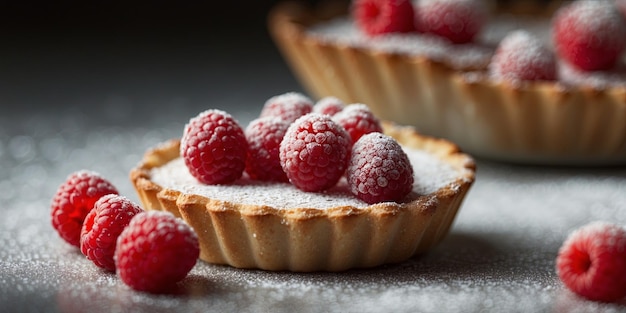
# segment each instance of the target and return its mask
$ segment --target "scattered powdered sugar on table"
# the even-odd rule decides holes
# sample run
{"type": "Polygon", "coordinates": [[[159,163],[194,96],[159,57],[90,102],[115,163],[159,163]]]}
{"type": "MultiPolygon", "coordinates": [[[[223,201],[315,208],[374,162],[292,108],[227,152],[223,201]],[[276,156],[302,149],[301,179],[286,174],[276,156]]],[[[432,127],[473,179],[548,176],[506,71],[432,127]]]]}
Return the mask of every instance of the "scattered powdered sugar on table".
{"type": "MultiPolygon", "coordinates": [[[[245,175],[234,183],[226,185],[208,185],[199,183],[189,172],[182,158],[176,158],[163,166],[151,169],[151,180],[162,187],[186,193],[201,195],[213,199],[250,205],[266,205],[276,208],[286,209],[297,208],[315,208],[324,209],[341,206],[349,206],[360,208],[368,206],[368,204],[358,199],[351,194],[344,178],[334,187],[324,192],[315,193],[302,191],[287,183],[276,183],[251,180],[245,175]]],[[[434,156],[423,151],[412,149],[405,149],[414,170],[414,180],[413,192],[417,195],[427,195],[451,183],[461,174],[451,166],[439,160],[434,156]]]]}
{"type": "Polygon", "coordinates": [[[50,200],[59,184],[74,170],[85,168],[100,172],[116,185],[122,194],[138,201],[127,174],[150,146],[180,133],[180,124],[155,123],[154,127],[138,128],[89,128],[92,121],[79,115],[44,116],[33,113],[34,117],[22,120],[0,115],[0,199],[2,203],[0,225],[0,312],[131,312],[135,313],[186,312],[542,312],[619,312],[624,310],[624,302],[613,304],[591,302],[577,297],[562,285],[555,274],[554,263],[559,247],[569,232],[591,221],[600,220],[626,224],[626,167],[600,168],[579,168],[520,166],[478,160],[476,181],[467,196],[449,234],[439,245],[426,254],[399,264],[335,273],[295,273],[237,269],[199,261],[175,293],[156,295],[133,291],[115,275],[98,269],[75,248],[64,242],[56,233],[50,223],[50,200]]]}

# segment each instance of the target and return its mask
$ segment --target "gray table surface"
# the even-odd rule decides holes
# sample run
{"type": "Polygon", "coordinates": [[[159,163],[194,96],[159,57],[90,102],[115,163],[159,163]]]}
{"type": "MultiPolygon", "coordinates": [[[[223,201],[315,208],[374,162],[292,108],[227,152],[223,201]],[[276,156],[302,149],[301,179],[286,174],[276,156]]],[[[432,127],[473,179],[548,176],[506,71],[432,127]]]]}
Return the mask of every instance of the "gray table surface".
{"type": "Polygon", "coordinates": [[[603,220],[626,224],[626,167],[570,168],[511,165],[479,160],[477,178],[447,238],[429,254],[399,264],[341,273],[280,273],[236,269],[199,262],[180,286],[179,294],[151,295],[130,290],[116,276],[97,269],[76,250],[61,240],[51,226],[49,203],[58,185],[74,170],[84,169],[96,170],[114,183],[123,195],[139,201],[128,179],[128,172],[140,159],[145,150],[161,141],[179,136],[186,121],[201,110],[215,108],[227,110],[245,124],[258,114],[265,98],[287,91],[302,91],[269,41],[189,45],[183,50],[161,43],[102,50],[101,46],[82,43],[76,47],[68,40],[62,49],[24,49],[28,44],[8,46],[0,52],[0,261],[0,312],[9,312],[416,312],[618,312],[626,309],[625,303],[603,304],[582,300],[564,288],[555,273],[555,257],[562,242],[570,231],[590,221],[603,220]],[[204,57],[202,51],[212,51],[211,57],[204,57]],[[190,54],[190,47],[201,50],[190,54]],[[248,59],[251,50],[257,57],[248,59]]]}

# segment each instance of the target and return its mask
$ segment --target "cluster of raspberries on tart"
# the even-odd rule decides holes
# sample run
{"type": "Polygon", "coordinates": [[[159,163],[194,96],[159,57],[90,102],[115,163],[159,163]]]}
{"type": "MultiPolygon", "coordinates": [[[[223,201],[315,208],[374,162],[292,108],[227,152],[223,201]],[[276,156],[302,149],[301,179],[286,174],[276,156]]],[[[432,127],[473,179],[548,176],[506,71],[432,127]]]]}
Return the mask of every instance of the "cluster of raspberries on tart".
{"type": "Polygon", "coordinates": [[[407,156],[395,139],[383,134],[380,122],[364,103],[347,105],[335,97],[324,98],[316,103],[300,93],[291,92],[275,96],[266,101],[258,118],[252,120],[244,130],[229,113],[214,109],[207,110],[192,118],[185,127],[180,146],[180,153],[191,175],[203,184],[229,184],[240,178],[245,172],[251,179],[278,182],[289,182],[299,189],[308,192],[322,192],[335,186],[341,178],[345,176],[351,191],[356,197],[370,204],[389,201],[400,201],[412,190],[414,179],[412,166],[407,156]]]}
{"type": "MultiPolygon", "coordinates": [[[[582,75],[588,72],[620,73],[624,71],[622,61],[626,47],[626,0],[579,0],[565,4],[551,17],[552,47],[549,47],[534,34],[525,30],[514,30],[502,39],[496,49],[489,66],[489,74],[495,78],[516,81],[551,81],[560,80],[561,76],[582,75]],[[565,70],[559,71],[559,63],[565,70]]],[[[354,0],[352,7],[352,14],[359,29],[371,36],[378,36],[387,33],[404,33],[415,32],[444,38],[455,44],[473,43],[488,19],[489,11],[485,0],[354,0]]]]}
{"type": "Polygon", "coordinates": [[[124,196],[119,195],[117,188],[113,184],[96,172],[82,170],[73,173],[60,185],[52,200],[51,207],[52,224],[62,238],[71,245],[79,248],[82,253],[97,266],[108,272],[116,272],[124,283],[137,290],[157,293],[171,291],[177,282],[185,278],[196,262],[199,255],[199,245],[197,236],[193,229],[170,213],[159,211],[146,211],[124,196]]]}

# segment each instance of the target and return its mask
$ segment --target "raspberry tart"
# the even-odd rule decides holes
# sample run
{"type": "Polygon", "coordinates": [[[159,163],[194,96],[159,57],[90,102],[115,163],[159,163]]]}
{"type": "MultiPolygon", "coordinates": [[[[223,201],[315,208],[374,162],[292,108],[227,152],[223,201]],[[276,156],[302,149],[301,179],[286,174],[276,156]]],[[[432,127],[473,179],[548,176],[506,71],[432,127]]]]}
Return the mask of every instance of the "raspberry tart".
{"type": "Polygon", "coordinates": [[[355,0],[349,3],[323,5],[313,8],[297,2],[282,3],[273,9],[268,18],[270,31],[279,49],[303,86],[315,97],[335,96],[346,103],[367,103],[378,118],[416,127],[421,133],[450,140],[472,155],[508,162],[567,165],[626,164],[626,12],[612,1],[581,0],[570,2],[507,1],[499,2],[475,0],[355,0]],[[414,30],[406,25],[407,14],[415,18],[414,30]],[[442,16],[457,16],[453,21],[442,21],[442,16]],[[400,7],[414,11],[410,14],[397,12],[400,7]]]}
{"type": "MultiPolygon", "coordinates": [[[[228,183],[210,184],[203,183],[192,175],[181,152],[181,145],[189,144],[184,137],[162,143],[147,152],[138,166],[131,171],[130,176],[145,210],[168,211],[185,220],[198,234],[201,259],[209,263],[276,271],[283,270],[303,272],[318,271],[341,271],[354,268],[364,268],[402,261],[427,251],[441,241],[448,232],[464,198],[475,178],[475,163],[471,157],[461,152],[457,146],[448,141],[420,135],[411,127],[385,122],[380,123],[382,132],[370,132],[353,143],[348,132],[332,120],[330,115],[311,113],[297,118],[285,132],[283,127],[268,126],[263,130],[274,129],[285,134],[279,146],[280,163],[291,180],[287,182],[272,176],[265,179],[253,178],[244,170],[236,180],[228,183]],[[374,186],[390,186],[386,192],[366,186],[369,175],[378,177],[374,186]],[[351,190],[347,175],[352,180],[362,182],[361,196],[351,190]],[[303,164],[288,164],[295,153],[303,164]],[[294,138],[302,138],[306,145],[300,144],[294,138]],[[309,152],[296,151],[306,146],[309,152]],[[313,180],[307,180],[305,173],[312,175],[313,180]],[[377,176],[377,167],[383,174],[377,176]],[[324,184],[316,183],[323,178],[324,184]],[[343,173],[338,179],[336,173],[343,173]]],[[[275,137],[265,135],[267,151],[276,149],[275,137]]],[[[249,123],[252,128],[264,127],[259,122],[269,125],[267,116],[249,123]]],[[[219,114],[221,120],[231,120],[226,113],[212,110],[210,114],[219,114]]],[[[213,130],[202,127],[207,133],[213,130]]]]}

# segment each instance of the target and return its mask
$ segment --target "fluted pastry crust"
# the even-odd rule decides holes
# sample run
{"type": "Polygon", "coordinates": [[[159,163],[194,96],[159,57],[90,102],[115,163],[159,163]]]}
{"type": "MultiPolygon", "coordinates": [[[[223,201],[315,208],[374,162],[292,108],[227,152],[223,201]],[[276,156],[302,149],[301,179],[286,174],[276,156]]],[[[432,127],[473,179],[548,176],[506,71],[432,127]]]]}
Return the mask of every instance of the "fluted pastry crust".
{"type": "Polygon", "coordinates": [[[603,88],[588,86],[573,86],[555,82],[526,82],[519,84],[492,80],[482,71],[459,71],[446,64],[421,56],[378,51],[325,41],[307,33],[307,28],[325,19],[345,13],[345,7],[314,11],[295,3],[284,3],[273,10],[269,17],[269,28],[274,39],[293,71],[308,91],[319,98],[332,95],[350,103],[366,103],[379,118],[417,127],[422,133],[451,140],[472,155],[513,162],[570,165],[593,165],[626,164],[626,86],[621,85],[603,88]]]}
{"type": "Polygon", "coordinates": [[[327,209],[305,208],[286,209],[261,205],[250,205],[212,199],[199,195],[187,194],[160,186],[151,180],[151,170],[179,157],[179,140],[173,140],[166,142],[146,152],[142,162],[129,174],[145,210],[166,210],[185,220],[198,234],[201,251],[200,258],[209,263],[229,265],[240,268],[255,268],[267,270],[312,271],[341,271],[353,268],[362,268],[403,261],[415,255],[425,252],[440,242],[450,229],[459,208],[475,177],[475,164],[471,157],[461,152],[457,146],[447,141],[419,135],[413,128],[396,126],[390,123],[384,123],[385,133],[395,138],[403,145],[428,152],[455,169],[459,176],[452,182],[430,194],[415,196],[407,203],[380,203],[361,208],[342,206],[327,209]]]}

